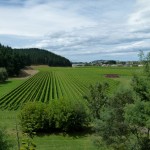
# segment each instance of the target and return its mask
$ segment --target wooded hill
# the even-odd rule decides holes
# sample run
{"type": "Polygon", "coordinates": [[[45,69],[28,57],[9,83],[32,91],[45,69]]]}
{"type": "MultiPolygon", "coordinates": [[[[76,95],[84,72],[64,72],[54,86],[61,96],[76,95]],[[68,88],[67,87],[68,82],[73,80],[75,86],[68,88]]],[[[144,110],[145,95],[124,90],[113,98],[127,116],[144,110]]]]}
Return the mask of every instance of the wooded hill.
{"type": "Polygon", "coordinates": [[[0,44],[0,67],[5,67],[10,77],[11,76],[18,75],[20,70],[26,66],[35,65],[41,65],[58,66],[70,66],[72,65],[70,61],[67,59],[61,56],[55,54],[46,50],[36,48],[18,49],[14,49],[10,47],[6,46],[4,46],[0,44]]]}

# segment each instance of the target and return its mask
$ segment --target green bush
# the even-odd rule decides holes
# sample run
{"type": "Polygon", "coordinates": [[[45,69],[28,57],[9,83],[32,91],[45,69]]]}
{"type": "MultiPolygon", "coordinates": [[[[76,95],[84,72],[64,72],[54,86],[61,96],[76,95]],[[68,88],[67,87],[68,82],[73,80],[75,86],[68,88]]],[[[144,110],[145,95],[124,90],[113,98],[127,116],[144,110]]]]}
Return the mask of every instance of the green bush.
{"type": "Polygon", "coordinates": [[[8,75],[6,69],[4,68],[0,68],[0,82],[3,82],[8,79],[8,75]]]}
{"type": "Polygon", "coordinates": [[[35,103],[33,102],[27,103],[21,111],[20,118],[21,124],[23,131],[29,134],[30,135],[32,135],[33,132],[46,131],[52,131],[50,132],[58,131],[62,132],[63,131],[70,132],[80,130],[87,126],[89,122],[89,112],[88,108],[84,102],[78,101],[70,101],[65,99],[62,99],[58,100],[54,100],[49,104],[48,105],[43,103],[35,103]]]}
{"type": "Polygon", "coordinates": [[[46,105],[42,103],[34,102],[31,102],[27,103],[21,111],[20,118],[20,120],[22,128],[23,131],[29,134],[29,136],[32,136],[33,132],[36,132],[40,130],[44,130],[46,125],[46,117],[47,119],[45,108],[46,110],[46,105]]]}
{"type": "Polygon", "coordinates": [[[88,124],[89,120],[89,112],[87,107],[85,103],[80,101],[72,101],[61,99],[59,100],[53,100],[49,106],[47,110],[48,114],[49,121],[49,125],[50,129],[54,129],[53,128],[63,131],[75,131],[80,130],[85,126],[88,124]]]}

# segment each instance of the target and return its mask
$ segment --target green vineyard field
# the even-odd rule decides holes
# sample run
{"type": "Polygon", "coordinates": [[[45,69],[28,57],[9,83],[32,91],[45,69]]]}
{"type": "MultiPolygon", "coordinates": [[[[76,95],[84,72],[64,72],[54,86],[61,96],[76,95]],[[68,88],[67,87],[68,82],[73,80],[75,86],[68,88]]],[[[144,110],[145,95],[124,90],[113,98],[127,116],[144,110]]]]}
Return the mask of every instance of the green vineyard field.
{"type": "Polygon", "coordinates": [[[119,81],[107,78],[104,77],[104,74],[111,73],[117,73],[123,76],[129,76],[132,74],[130,69],[126,70],[109,69],[105,70],[105,69],[101,70],[98,68],[50,68],[46,67],[44,68],[39,68],[39,73],[38,73],[30,78],[14,89],[10,92],[1,97],[0,102],[0,108],[4,109],[15,110],[22,107],[26,102],[33,101],[41,101],[39,102],[49,103],[52,99],[68,98],[72,100],[77,100],[82,99],[84,95],[88,92],[89,86],[98,82],[103,82],[107,81],[110,85],[110,91],[114,89],[115,89],[118,84],[119,81]]]}

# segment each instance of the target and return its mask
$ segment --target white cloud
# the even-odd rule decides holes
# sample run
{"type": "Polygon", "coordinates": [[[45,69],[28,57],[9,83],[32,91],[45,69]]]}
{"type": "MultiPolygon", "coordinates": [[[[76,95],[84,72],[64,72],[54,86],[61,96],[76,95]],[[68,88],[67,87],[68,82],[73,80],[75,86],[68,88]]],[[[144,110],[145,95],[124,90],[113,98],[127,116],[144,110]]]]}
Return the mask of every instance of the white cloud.
{"type": "Polygon", "coordinates": [[[50,3],[39,4],[34,2],[33,0],[32,5],[30,1],[26,1],[24,7],[13,7],[9,6],[3,7],[5,6],[0,7],[0,18],[4,18],[1,20],[3,20],[0,25],[0,34],[10,34],[21,35],[38,36],[46,34],[50,32],[57,31],[61,31],[71,29],[77,27],[93,25],[94,23],[89,20],[85,17],[84,16],[80,16],[77,14],[73,12],[61,9],[58,8],[60,7],[56,4],[50,3]]]}
{"type": "Polygon", "coordinates": [[[0,5],[0,17],[1,21],[0,26],[0,40],[3,39],[4,43],[14,47],[34,47],[43,48],[64,56],[72,60],[86,60],[107,58],[114,59],[132,59],[131,55],[135,55],[133,59],[137,58],[137,53],[141,50],[148,51],[150,47],[150,29],[149,25],[150,21],[150,0],[139,0],[135,1],[127,0],[126,1],[120,0],[109,0],[105,1],[89,0],[77,0],[76,2],[73,0],[55,0],[57,1],[49,0],[28,0],[24,1],[18,0],[11,0],[11,5],[5,1],[3,5],[0,5]],[[14,36],[8,36],[12,34],[14,36]]]}
{"type": "Polygon", "coordinates": [[[133,13],[131,14],[129,18],[128,23],[131,27],[131,31],[142,31],[147,30],[145,31],[149,30],[150,32],[150,26],[149,28],[150,20],[150,1],[148,0],[137,0],[137,2],[134,9],[133,13]]]}

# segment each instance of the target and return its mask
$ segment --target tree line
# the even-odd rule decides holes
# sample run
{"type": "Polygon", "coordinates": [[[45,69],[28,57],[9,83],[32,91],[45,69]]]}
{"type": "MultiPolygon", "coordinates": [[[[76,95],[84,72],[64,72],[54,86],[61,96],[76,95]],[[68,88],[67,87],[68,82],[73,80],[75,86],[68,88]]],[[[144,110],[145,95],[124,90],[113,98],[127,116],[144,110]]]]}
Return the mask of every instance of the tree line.
{"type": "Polygon", "coordinates": [[[46,50],[36,48],[18,49],[14,49],[8,46],[5,46],[0,44],[0,68],[6,68],[7,72],[9,76],[18,76],[20,71],[20,69],[24,68],[25,66],[36,65],[41,65],[58,66],[70,66],[72,65],[70,61],[67,59],[61,56],[55,54],[46,50]]]}
{"type": "Polygon", "coordinates": [[[25,49],[14,49],[14,52],[20,55],[24,55],[28,56],[29,60],[30,60],[30,64],[35,65],[40,65],[38,64],[42,65],[57,66],[72,66],[71,62],[67,59],[59,55],[57,55],[49,51],[43,49],[33,48],[29,48],[25,49]]]}

